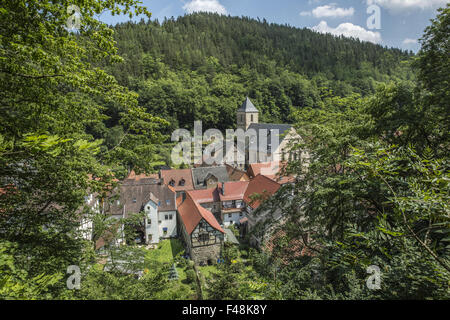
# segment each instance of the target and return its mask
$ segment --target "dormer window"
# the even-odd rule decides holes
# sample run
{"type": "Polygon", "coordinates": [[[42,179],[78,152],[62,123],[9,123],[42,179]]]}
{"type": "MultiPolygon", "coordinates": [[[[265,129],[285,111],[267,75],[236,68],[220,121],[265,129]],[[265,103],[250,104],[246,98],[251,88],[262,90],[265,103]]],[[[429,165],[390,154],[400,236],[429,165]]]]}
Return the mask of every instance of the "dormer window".
{"type": "Polygon", "coordinates": [[[179,181],[179,185],[182,186],[186,185],[185,184],[185,180],[183,179],[182,179],[179,181]]]}
{"type": "Polygon", "coordinates": [[[170,186],[174,187],[175,185],[175,181],[172,179],[169,183],[170,186]]]}

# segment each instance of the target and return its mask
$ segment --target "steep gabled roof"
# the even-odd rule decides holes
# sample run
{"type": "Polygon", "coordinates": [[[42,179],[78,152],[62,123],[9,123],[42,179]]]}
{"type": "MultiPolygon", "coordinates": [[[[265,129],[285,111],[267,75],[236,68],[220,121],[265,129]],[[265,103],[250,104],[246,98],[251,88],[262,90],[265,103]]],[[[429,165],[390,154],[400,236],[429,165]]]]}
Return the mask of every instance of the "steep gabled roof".
{"type": "Polygon", "coordinates": [[[249,113],[259,112],[259,111],[253,104],[249,98],[250,97],[246,97],[246,99],[243,103],[241,107],[236,111],[240,112],[244,112],[249,113]]]}
{"type": "Polygon", "coordinates": [[[261,200],[255,200],[253,203],[250,197],[255,194],[260,194],[266,196],[270,196],[276,193],[281,186],[280,184],[265,176],[261,175],[257,175],[256,177],[249,182],[248,186],[244,195],[244,200],[248,205],[254,209],[258,208],[262,202],[261,200]]]}
{"type": "Polygon", "coordinates": [[[221,227],[212,213],[208,210],[204,208],[198,203],[194,201],[189,190],[186,193],[186,198],[183,202],[178,209],[179,214],[189,236],[195,229],[202,219],[203,219],[212,227],[224,234],[224,231],[221,227]]]}

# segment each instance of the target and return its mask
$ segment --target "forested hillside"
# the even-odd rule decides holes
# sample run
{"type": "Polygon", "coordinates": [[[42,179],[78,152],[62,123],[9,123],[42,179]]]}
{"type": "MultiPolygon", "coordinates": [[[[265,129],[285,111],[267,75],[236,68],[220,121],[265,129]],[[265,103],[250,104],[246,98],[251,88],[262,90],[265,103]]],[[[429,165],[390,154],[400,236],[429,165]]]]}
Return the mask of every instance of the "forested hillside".
{"type": "Polygon", "coordinates": [[[233,127],[235,122],[235,110],[245,96],[249,95],[263,114],[262,121],[281,122],[291,122],[292,109],[321,106],[323,97],[332,93],[341,96],[357,93],[363,95],[372,94],[379,83],[397,79],[407,80],[413,77],[407,65],[413,54],[396,49],[388,49],[378,45],[353,39],[321,34],[309,30],[274,24],[243,17],[230,17],[204,13],[197,13],[161,22],[148,20],[137,23],[130,22],[116,25],[114,29],[119,54],[124,58],[124,62],[107,69],[120,83],[139,93],[139,101],[149,112],[167,119],[172,123],[170,130],[179,127],[192,128],[194,119],[203,120],[205,126],[223,129],[233,127]]]}

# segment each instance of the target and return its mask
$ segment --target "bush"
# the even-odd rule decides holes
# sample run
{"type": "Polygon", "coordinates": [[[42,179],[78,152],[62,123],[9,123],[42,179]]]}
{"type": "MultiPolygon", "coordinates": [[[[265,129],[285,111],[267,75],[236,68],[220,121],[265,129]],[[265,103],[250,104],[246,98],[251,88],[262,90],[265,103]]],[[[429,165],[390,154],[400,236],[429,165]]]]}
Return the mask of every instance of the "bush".
{"type": "Polygon", "coordinates": [[[196,278],[195,271],[191,269],[190,269],[185,272],[186,274],[186,279],[188,283],[192,283],[196,281],[196,278]]]}

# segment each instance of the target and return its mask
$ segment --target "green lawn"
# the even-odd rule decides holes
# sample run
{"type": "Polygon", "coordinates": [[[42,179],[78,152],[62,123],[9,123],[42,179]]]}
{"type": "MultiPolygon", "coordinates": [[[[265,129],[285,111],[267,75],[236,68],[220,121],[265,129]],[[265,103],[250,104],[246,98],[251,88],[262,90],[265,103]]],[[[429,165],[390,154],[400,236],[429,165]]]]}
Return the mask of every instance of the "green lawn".
{"type": "Polygon", "coordinates": [[[181,242],[177,239],[167,239],[160,242],[157,249],[152,249],[147,252],[146,258],[152,261],[156,261],[162,263],[169,262],[173,262],[175,256],[180,253],[184,252],[184,248],[181,242]]]}
{"type": "MultiPolygon", "coordinates": [[[[174,259],[179,253],[184,254],[184,248],[181,242],[177,239],[167,239],[161,241],[158,245],[158,249],[153,249],[147,250],[146,261],[154,261],[160,263],[170,263],[170,264],[174,263],[174,259]]],[[[182,281],[186,279],[185,267],[181,267],[176,264],[176,268],[179,276],[179,280],[182,281]]]]}

